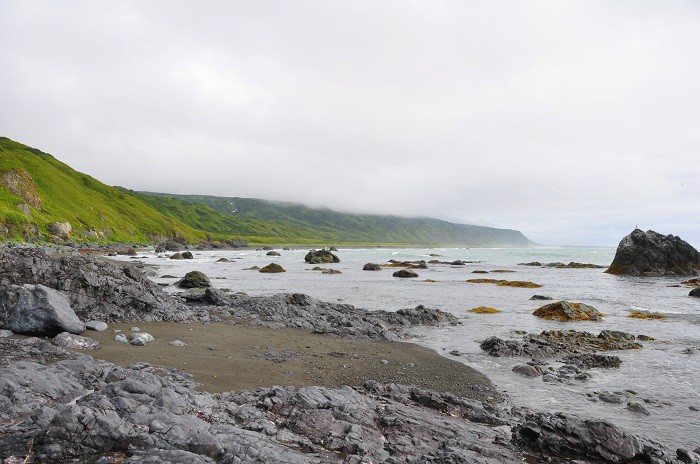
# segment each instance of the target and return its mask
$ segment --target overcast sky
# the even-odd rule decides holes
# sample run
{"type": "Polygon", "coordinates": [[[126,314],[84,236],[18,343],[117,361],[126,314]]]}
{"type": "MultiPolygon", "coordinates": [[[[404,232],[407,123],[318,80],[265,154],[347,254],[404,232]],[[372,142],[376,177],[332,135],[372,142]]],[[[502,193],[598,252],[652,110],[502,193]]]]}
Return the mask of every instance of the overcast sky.
{"type": "Polygon", "coordinates": [[[518,229],[537,242],[547,244],[614,245],[636,225],[678,235],[700,246],[700,1],[559,1],[220,1],[0,1],[0,133],[53,154],[62,161],[105,182],[140,190],[252,197],[302,202],[347,211],[431,216],[458,222],[518,229]]]}

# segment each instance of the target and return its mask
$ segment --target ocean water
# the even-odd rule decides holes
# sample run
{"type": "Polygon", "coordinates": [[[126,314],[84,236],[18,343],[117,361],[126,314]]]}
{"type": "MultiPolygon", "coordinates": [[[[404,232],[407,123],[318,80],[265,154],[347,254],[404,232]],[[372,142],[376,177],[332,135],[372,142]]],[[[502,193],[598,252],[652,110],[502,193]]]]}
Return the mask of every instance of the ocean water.
{"type": "MultiPolygon", "coordinates": [[[[139,255],[144,263],[158,266],[158,276],[169,274],[180,277],[189,270],[201,270],[210,277],[214,286],[255,295],[269,295],[282,292],[306,293],[322,300],[347,303],[371,310],[393,310],[424,305],[449,311],[462,319],[461,327],[421,328],[415,331],[417,342],[484,372],[515,404],[547,410],[574,413],[583,417],[606,419],[636,434],[644,434],[669,446],[693,449],[700,445],[700,412],[690,410],[689,406],[700,407],[700,299],[689,297],[687,286],[673,287],[683,279],[622,277],[605,274],[602,269],[559,269],[522,266],[521,262],[579,262],[608,265],[614,256],[614,248],[552,248],[512,249],[507,248],[445,249],[339,249],[341,263],[320,265],[340,270],[342,274],[324,275],[304,262],[305,250],[280,251],[281,257],[267,257],[265,251],[243,250],[195,252],[195,259],[178,261],[148,253],[139,255]],[[519,376],[511,372],[512,366],[527,361],[519,358],[494,358],[481,351],[478,343],[492,335],[504,338],[518,338],[514,330],[537,332],[551,329],[576,329],[595,333],[607,329],[650,335],[659,341],[644,343],[644,349],[617,352],[623,363],[620,369],[592,369],[590,381],[553,384],[519,376]],[[563,323],[541,320],[531,314],[542,302],[528,300],[534,293],[589,304],[607,315],[602,322],[563,323]],[[389,259],[402,260],[432,259],[478,261],[465,266],[429,265],[430,269],[418,271],[419,279],[392,278],[393,269],[361,271],[366,262],[386,263],[389,259]],[[647,405],[649,416],[627,411],[625,405],[590,401],[588,394],[596,390],[629,390],[637,392],[635,400],[652,399],[669,404],[659,406],[647,405]],[[498,287],[494,285],[465,283],[467,279],[480,277],[513,280],[528,280],[544,285],[537,289],[498,287]],[[665,320],[639,320],[626,317],[634,309],[654,310],[666,314],[665,320]],[[256,265],[261,267],[271,262],[280,263],[288,272],[280,274],[263,274],[242,269],[256,265]],[[502,310],[502,314],[480,315],[466,312],[476,306],[489,306],[502,310]],[[517,272],[500,274],[472,274],[473,270],[490,270],[507,269],[517,272]],[[698,347],[698,354],[683,353],[689,347],[698,347]],[[455,349],[463,353],[459,358],[447,353],[455,349]],[[231,259],[230,263],[214,263],[220,257],[231,259]],[[429,284],[422,279],[438,280],[429,284]]],[[[153,277],[157,282],[171,282],[175,280],[153,277]]]]}

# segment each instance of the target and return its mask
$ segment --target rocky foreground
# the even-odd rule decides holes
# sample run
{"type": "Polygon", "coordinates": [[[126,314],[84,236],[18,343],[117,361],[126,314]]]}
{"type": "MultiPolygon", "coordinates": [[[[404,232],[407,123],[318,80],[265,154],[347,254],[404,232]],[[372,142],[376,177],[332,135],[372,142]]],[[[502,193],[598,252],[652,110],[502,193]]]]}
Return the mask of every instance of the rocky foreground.
{"type": "MultiPolygon", "coordinates": [[[[658,463],[699,462],[696,453],[684,450],[671,451],[646,438],[633,436],[605,421],[585,420],[561,413],[546,413],[509,407],[496,399],[483,401],[482,397],[459,397],[413,386],[368,382],[350,387],[275,387],[215,394],[195,390],[196,384],[183,372],[139,362],[125,368],[56,346],[42,337],[0,338],[0,458],[4,464],[31,463],[381,463],[462,463],[571,462],[658,463]]],[[[51,306],[43,299],[3,299],[0,303],[0,324],[23,322],[22,317],[41,313],[43,326],[55,332],[69,308],[79,320],[211,322],[295,327],[344,337],[385,340],[402,338],[406,327],[424,324],[441,325],[459,322],[450,314],[422,307],[392,313],[365,311],[351,306],[326,303],[298,294],[262,298],[228,295],[213,290],[182,300],[165,293],[132,266],[121,266],[75,254],[53,255],[41,249],[0,251],[0,285],[5,289],[44,286],[67,300],[51,306]]]]}
{"type": "Polygon", "coordinates": [[[525,460],[540,462],[636,462],[671,463],[692,455],[685,451],[672,453],[656,443],[630,435],[603,421],[587,421],[564,415],[521,410],[404,385],[367,382],[364,386],[335,388],[309,387],[296,389],[275,387],[237,393],[212,394],[194,390],[195,384],[181,372],[140,363],[124,368],[65,350],[35,337],[22,340],[0,340],[0,455],[6,463],[232,463],[513,463],[525,460]]]}

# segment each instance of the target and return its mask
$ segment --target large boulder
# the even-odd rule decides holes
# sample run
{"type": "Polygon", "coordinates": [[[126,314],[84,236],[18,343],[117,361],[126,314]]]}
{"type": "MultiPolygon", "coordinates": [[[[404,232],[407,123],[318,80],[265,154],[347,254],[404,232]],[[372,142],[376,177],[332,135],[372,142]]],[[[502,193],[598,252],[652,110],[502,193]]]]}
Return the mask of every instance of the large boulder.
{"type": "Polygon", "coordinates": [[[612,263],[605,273],[621,275],[695,275],[700,269],[700,252],[679,237],[671,235],[663,235],[651,230],[645,232],[636,228],[632,233],[623,238],[618,247],[612,263]]]}
{"type": "Polygon", "coordinates": [[[284,268],[280,265],[275,263],[270,263],[269,265],[265,266],[258,271],[261,273],[279,273],[286,272],[284,268]]]}
{"type": "Polygon", "coordinates": [[[63,332],[68,332],[74,334],[82,334],[85,330],[85,324],[78,318],[65,297],[55,290],[43,285],[24,284],[25,285],[7,285],[0,293],[0,327],[19,334],[50,336],[63,332]]]}
{"type": "Polygon", "coordinates": [[[70,222],[54,222],[48,226],[48,231],[54,236],[61,238],[68,239],[70,235],[72,228],[70,222]]]}
{"type": "Polygon", "coordinates": [[[0,250],[0,288],[13,284],[41,284],[60,291],[67,297],[74,312],[82,320],[99,320],[107,322],[128,321],[188,321],[194,319],[193,311],[178,300],[163,291],[157,284],[145,277],[141,271],[132,265],[105,260],[92,256],[75,253],[52,253],[40,248],[9,248],[0,250]]]}
{"type": "Polygon", "coordinates": [[[420,276],[415,272],[409,269],[403,269],[393,273],[393,277],[404,278],[416,278],[420,276]]]}
{"type": "Polygon", "coordinates": [[[600,321],[604,315],[594,308],[582,303],[573,303],[565,301],[560,301],[537,308],[532,314],[538,317],[550,320],[558,320],[562,322],[575,321],[600,321]]]}
{"type": "Polygon", "coordinates": [[[327,250],[310,250],[305,257],[305,261],[310,264],[331,263],[339,263],[340,259],[334,254],[327,250]]]}
{"type": "Polygon", "coordinates": [[[211,287],[211,283],[207,276],[203,273],[199,271],[189,271],[176,285],[181,288],[204,288],[211,287]]]}

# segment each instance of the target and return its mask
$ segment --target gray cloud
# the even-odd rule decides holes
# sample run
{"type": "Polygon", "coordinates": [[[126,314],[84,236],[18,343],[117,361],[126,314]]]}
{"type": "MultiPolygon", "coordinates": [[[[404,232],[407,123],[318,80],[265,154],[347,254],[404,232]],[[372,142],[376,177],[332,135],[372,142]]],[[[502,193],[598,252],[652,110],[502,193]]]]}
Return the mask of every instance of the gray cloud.
{"type": "Polygon", "coordinates": [[[451,2],[420,1],[296,2],[51,1],[1,0],[0,5],[0,100],[0,124],[6,136],[50,152],[61,160],[108,183],[146,190],[255,197],[303,202],[348,211],[434,216],[454,221],[520,229],[537,242],[552,244],[614,244],[635,225],[675,234],[700,245],[700,162],[700,59],[700,4],[693,1],[517,1],[451,2]]]}

